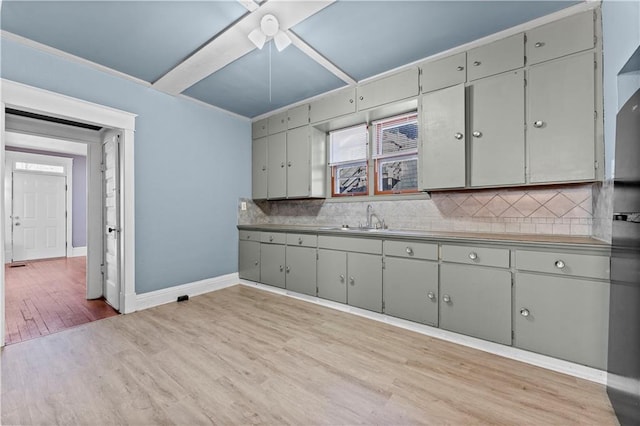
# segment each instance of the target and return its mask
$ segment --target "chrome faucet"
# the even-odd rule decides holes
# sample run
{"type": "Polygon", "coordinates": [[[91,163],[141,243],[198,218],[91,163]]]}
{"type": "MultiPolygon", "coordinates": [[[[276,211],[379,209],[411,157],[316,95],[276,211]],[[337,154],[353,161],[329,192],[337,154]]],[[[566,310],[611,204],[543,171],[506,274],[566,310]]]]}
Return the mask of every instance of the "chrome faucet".
{"type": "Polygon", "coordinates": [[[380,228],[384,229],[385,227],[384,220],[379,218],[377,214],[373,212],[373,208],[370,204],[367,206],[366,213],[367,217],[366,228],[370,228],[368,229],[374,228],[372,221],[373,220],[374,216],[377,221],[377,223],[375,227],[376,229],[380,228]]]}

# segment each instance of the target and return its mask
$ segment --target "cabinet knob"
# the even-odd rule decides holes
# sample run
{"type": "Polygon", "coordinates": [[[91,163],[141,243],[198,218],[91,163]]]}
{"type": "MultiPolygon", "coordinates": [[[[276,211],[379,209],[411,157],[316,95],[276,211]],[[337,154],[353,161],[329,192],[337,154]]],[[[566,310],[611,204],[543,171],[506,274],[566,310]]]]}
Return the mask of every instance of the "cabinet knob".
{"type": "Polygon", "coordinates": [[[454,134],[455,139],[460,140],[465,136],[461,133],[459,132],[454,134]]]}
{"type": "Polygon", "coordinates": [[[564,261],[562,260],[557,260],[554,264],[556,268],[561,269],[565,268],[566,265],[564,261]]]}
{"type": "Polygon", "coordinates": [[[281,168],[284,168],[285,167],[285,163],[283,161],[281,164],[281,168]]]}
{"type": "Polygon", "coordinates": [[[279,271],[282,272],[283,272],[284,268],[283,265],[280,265],[279,267],[279,271]]]}
{"type": "Polygon", "coordinates": [[[541,128],[543,127],[545,123],[542,121],[540,120],[533,122],[533,126],[536,128],[541,128]]]}
{"type": "Polygon", "coordinates": [[[343,283],[345,282],[345,277],[342,273],[339,277],[340,278],[340,282],[343,283]]]}
{"type": "Polygon", "coordinates": [[[449,303],[451,302],[451,298],[450,296],[445,294],[442,299],[445,303],[449,303]]]}
{"type": "Polygon", "coordinates": [[[352,277],[349,277],[349,282],[351,286],[352,284],[352,287],[355,283],[355,281],[354,277],[350,276],[352,277]]]}
{"type": "Polygon", "coordinates": [[[359,99],[360,100],[362,101],[364,98],[363,96],[360,96],[359,99]]]}
{"type": "Polygon", "coordinates": [[[459,71],[463,71],[464,69],[464,67],[462,66],[458,66],[457,69],[459,71]]]}
{"type": "Polygon", "coordinates": [[[298,242],[299,245],[303,244],[303,240],[302,237],[299,237],[298,242]]]}
{"type": "Polygon", "coordinates": [[[251,239],[251,235],[247,235],[246,239],[247,237],[247,240],[251,239]]]}
{"type": "Polygon", "coordinates": [[[473,252],[470,252],[472,253],[468,253],[470,254],[468,255],[471,260],[476,260],[478,257],[477,253],[473,252]]]}
{"type": "Polygon", "coordinates": [[[254,264],[256,266],[258,266],[259,262],[260,261],[255,261],[254,264]]]}
{"type": "Polygon", "coordinates": [[[435,295],[434,293],[430,291],[431,292],[428,292],[427,296],[430,300],[434,300],[435,299],[435,295]]]}
{"type": "Polygon", "coordinates": [[[287,163],[288,167],[291,167],[292,166],[292,162],[290,161],[287,163]]]}
{"type": "Polygon", "coordinates": [[[481,63],[480,61],[474,61],[473,64],[474,66],[478,66],[482,64],[481,63]]]}
{"type": "Polygon", "coordinates": [[[472,133],[473,137],[478,138],[482,137],[483,133],[479,131],[475,131],[472,133]]]}
{"type": "Polygon", "coordinates": [[[262,171],[266,171],[266,166],[262,166],[262,171]]]}
{"type": "Polygon", "coordinates": [[[412,248],[411,247],[407,247],[406,249],[406,253],[411,256],[415,255],[414,254],[414,252],[412,248]]]}
{"type": "Polygon", "coordinates": [[[350,99],[349,102],[352,103],[355,101],[352,99],[350,99]]]}
{"type": "Polygon", "coordinates": [[[269,238],[269,242],[272,242],[273,240],[273,236],[270,236],[269,238]]]}
{"type": "Polygon", "coordinates": [[[286,273],[290,273],[291,270],[289,266],[287,266],[286,269],[286,273]]]}
{"type": "Polygon", "coordinates": [[[545,45],[545,43],[541,42],[536,42],[534,45],[535,48],[539,48],[545,45]]]}
{"type": "Polygon", "coordinates": [[[520,311],[520,315],[524,317],[528,317],[530,315],[530,311],[526,308],[521,308],[520,311]]]}

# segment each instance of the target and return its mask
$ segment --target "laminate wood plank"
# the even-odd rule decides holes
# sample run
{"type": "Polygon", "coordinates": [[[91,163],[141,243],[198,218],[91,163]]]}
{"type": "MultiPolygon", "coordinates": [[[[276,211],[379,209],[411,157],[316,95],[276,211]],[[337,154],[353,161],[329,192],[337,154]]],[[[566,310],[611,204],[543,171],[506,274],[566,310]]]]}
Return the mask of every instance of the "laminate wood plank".
{"type": "Polygon", "coordinates": [[[2,424],[429,424],[617,424],[604,387],[593,383],[306,302],[240,285],[189,299],[187,303],[172,303],[132,314],[86,324],[65,331],[6,347],[2,352],[2,424]]]}

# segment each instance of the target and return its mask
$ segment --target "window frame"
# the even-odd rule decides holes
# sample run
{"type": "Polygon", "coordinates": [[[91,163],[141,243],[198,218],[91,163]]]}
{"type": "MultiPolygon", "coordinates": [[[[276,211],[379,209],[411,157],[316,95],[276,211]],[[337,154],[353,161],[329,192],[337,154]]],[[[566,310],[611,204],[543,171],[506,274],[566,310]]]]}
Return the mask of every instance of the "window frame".
{"type": "Polygon", "coordinates": [[[327,142],[328,146],[329,159],[328,163],[330,174],[330,188],[331,198],[357,197],[370,196],[371,180],[369,164],[370,154],[370,143],[369,126],[366,122],[355,125],[333,130],[327,133],[328,138],[327,142]],[[365,136],[364,141],[365,145],[364,154],[364,158],[360,159],[352,159],[344,161],[332,162],[332,132],[347,131],[353,129],[364,127],[365,136]],[[361,192],[346,192],[344,193],[338,192],[339,186],[339,170],[346,168],[352,167],[360,165],[365,167],[364,175],[366,179],[366,189],[361,192]]]}

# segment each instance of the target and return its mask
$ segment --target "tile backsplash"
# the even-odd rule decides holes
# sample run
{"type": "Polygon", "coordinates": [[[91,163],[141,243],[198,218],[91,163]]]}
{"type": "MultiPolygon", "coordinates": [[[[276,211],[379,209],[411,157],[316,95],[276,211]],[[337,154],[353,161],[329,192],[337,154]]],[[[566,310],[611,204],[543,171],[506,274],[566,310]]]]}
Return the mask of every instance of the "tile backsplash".
{"type": "Polygon", "coordinates": [[[249,199],[238,200],[247,202],[247,211],[238,210],[238,224],[276,224],[325,226],[347,224],[353,227],[366,221],[366,206],[371,204],[375,212],[390,228],[432,231],[451,231],[592,236],[594,229],[594,194],[601,195],[600,185],[595,184],[575,184],[558,186],[467,191],[432,192],[431,199],[410,199],[386,201],[338,202],[323,200],[291,200],[254,202],[249,199]]]}

